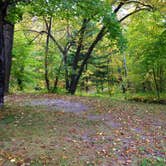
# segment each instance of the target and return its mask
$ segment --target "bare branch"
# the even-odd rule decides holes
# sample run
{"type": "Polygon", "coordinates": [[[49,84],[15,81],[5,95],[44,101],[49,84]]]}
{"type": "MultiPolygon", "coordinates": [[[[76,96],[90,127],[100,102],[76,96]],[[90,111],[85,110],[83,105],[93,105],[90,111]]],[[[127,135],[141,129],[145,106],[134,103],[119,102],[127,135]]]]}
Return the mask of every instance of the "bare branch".
{"type": "Polygon", "coordinates": [[[123,5],[125,5],[126,0],[123,1],[122,0],[116,8],[115,7],[114,13],[116,13],[121,9],[123,5]]]}
{"type": "Polygon", "coordinates": [[[64,49],[63,48],[54,37],[52,34],[48,34],[48,32],[47,31],[43,31],[31,30],[24,30],[22,31],[27,31],[31,32],[38,33],[41,35],[46,34],[50,36],[50,37],[57,46],[59,50],[63,55],[64,53],[64,49]]]}
{"type": "Polygon", "coordinates": [[[153,6],[152,6],[148,4],[146,4],[140,1],[133,0],[129,1],[131,0],[122,0],[116,8],[115,7],[114,13],[116,13],[125,5],[133,3],[134,4],[141,5],[142,7],[146,7],[152,9],[153,9],[153,6]]]}
{"type": "Polygon", "coordinates": [[[128,14],[119,20],[119,22],[121,22],[125,20],[125,19],[134,14],[144,10],[148,10],[149,11],[151,9],[147,8],[142,8],[138,9],[128,14]]]}
{"type": "Polygon", "coordinates": [[[24,32],[24,35],[27,40],[29,45],[33,43],[33,41],[34,41],[38,38],[40,34],[38,34],[31,40],[29,40],[24,30],[23,34],[24,32]]]}
{"type": "Polygon", "coordinates": [[[153,9],[153,6],[152,6],[148,4],[143,3],[143,2],[132,0],[133,1],[129,1],[124,4],[128,4],[133,3],[138,4],[145,7],[152,9],[153,9]]]}

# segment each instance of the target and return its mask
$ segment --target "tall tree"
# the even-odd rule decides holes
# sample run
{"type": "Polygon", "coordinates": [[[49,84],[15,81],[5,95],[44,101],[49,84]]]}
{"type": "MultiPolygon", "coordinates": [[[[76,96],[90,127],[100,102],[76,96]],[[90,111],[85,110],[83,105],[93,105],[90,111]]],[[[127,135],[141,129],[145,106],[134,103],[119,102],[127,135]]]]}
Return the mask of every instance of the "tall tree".
{"type": "MultiPolygon", "coordinates": [[[[84,1],[76,1],[72,0],[66,1],[55,1],[51,0],[47,1],[43,0],[40,0],[40,3],[34,4],[34,12],[40,16],[43,15],[51,16],[53,15],[64,20],[68,20],[70,22],[74,21],[77,24],[73,34],[69,36],[65,45],[58,42],[57,38],[50,33],[50,38],[54,41],[62,55],[65,71],[66,88],[70,94],[74,94],[75,92],[81,76],[84,71],[89,60],[94,50],[98,44],[104,37],[113,38],[121,43],[121,28],[119,23],[123,21],[132,15],[143,10],[151,10],[152,6],[143,1],[122,0],[116,1],[107,1],[109,0],[102,1],[96,0],[92,1],[88,0],[84,1]],[[72,59],[72,65],[70,64],[71,71],[69,73],[68,64],[68,59],[70,54],[73,54],[72,59]],[[133,10],[125,13],[125,16],[121,10],[122,8],[128,6],[133,10]],[[89,24],[95,24],[96,32],[90,32],[89,24]],[[87,37],[87,33],[91,33],[91,36],[87,37]],[[39,5],[41,2],[43,5],[39,5]],[[116,15],[118,15],[118,20],[116,16],[116,15]],[[114,10],[111,9],[114,8],[114,10]]],[[[40,31],[41,34],[45,33],[48,35],[48,31],[40,31]]]]}
{"type": "Polygon", "coordinates": [[[16,5],[22,2],[27,2],[30,0],[0,0],[0,105],[3,105],[4,101],[4,95],[5,91],[8,92],[9,82],[10,73],[11,65],[11,53],[13,45],[13,38],[14,24],[13,24],[18,18],[19,20],[21,15],[20,11],[16,5]]]}
{"type": "Polygon", "coordinates": [[[143,10],[150,10],[152,7],[149,5],[140,1],[135,1],[125,0],[121,1],[118,1],[117,3],[111,5],[116,6],[114,10],[115,11],[112,11],[111,6],[108,2],[108,1],[100,3],[99,1],[94,1],[91,3],[88,1],[83,4],[78,4],[78,8],[80,5],[83,10],[85,6],[89,6],[88,11],[86,9],[86,13],[87,14],[83,13],[83,19],[81,28],[79,32],[79,36],[74,58],[73,62],[71,78],[70,79],[69,93],[74,94],[76,90],[79,80],[92,54],[97,45],[105,36],[109,36],[109,37],[120,41],[121,39],[120,27],[119,22],[121,22],[128,18],[130,16],[134,14],[143,10]],[[83,58],[82,62],[79,61],[82,50],[85,47],[84,42],[85,36],[88,25],[90,21],[95,20],[93,19],[100,20],[101,25],[99,26],[101,27],[96,35],[93,39],[89,44],[89,46],[84,54],[84,58],[83,58]],[[127,15],[122,15],[122,17],[117,20],[116,15],[124,5],[132,5],[133,11],[126,14],[127,15]],[[94,4],[98,12],[98,14],[97,15],[94,11],[94,4]]]}
{"type": "Polygon", "coordinates": [[[6,15],[7,9],[7,5],[6,3],[1,1],[0,4],[0,106],[2,106],[4,102],[4,97],[3,99],[4,95],[5,81],[5,54],[4,39],[4,19],[6,15]]]}
{"type": "Polygon", "coordinates": [[[14,24],[9,22],[5,22],[4,29],[4,39],[5,55],[5,93],[8,93],[9,91],[9,85],[10,73],[11,69],[12,57],[12,50],[13,42],[14,28],[14,24]]]}

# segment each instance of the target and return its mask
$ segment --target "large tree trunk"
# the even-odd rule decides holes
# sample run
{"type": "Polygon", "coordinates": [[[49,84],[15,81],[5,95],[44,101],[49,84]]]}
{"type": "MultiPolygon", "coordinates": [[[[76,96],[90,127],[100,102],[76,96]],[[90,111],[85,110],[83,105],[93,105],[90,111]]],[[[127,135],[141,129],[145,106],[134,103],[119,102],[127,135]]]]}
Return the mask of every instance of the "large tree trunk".
{"type": "Polygon", "coordinates": [[[9,85],[10,73],[11,69],[12,55],[13,40],[14,36],[14,26],[13,24],[5,23],[3,28],[4,40],[5,56],[5,93],[8,93],[9,91],[9,85]]]}
{"type": "Polygon", "coordinates": [[[11,53],[13,44],[13,40],[14,26],[11,24],[6,22],[5,19],[5,18],[7,14],[7,10],[9,3],[9,1],[2,1],[4,2],[0,2],[0,106],[2,106],[4,102],[4,93],[7,92],[8,92],[9,85],[9,81],[11,65],[11,53]]]}
{"type": "Polygon", "coordinates": [[[3,3],[0,3],[0,107],[3,106],[4,100],[4,92],[5,80],[4,82],[5,78],[5,55],[4,40],[3,29],[5,14],[6,13],[3,3]]]}
{"type": "Polygon", "coordinates": [[[4,101],[4,91],[5,81],[4,83],[5,77],[5,54],[4,49],[5,51],[4,47],[4,43],[3,30],[3,25],[2,18],[0,18],[0,107],[3,105],[4,101]]]}

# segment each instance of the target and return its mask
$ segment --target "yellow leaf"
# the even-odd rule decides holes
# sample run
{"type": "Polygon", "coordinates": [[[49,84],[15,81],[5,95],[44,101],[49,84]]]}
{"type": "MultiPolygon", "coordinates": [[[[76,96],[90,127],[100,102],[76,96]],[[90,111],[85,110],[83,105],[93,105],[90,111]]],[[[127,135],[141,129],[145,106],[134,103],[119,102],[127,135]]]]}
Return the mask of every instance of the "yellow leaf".
{"type": "Polygon", "coordinates": [[[13,163],[17,160],[15,158],[14,158],[9,161],[13,163]]]}

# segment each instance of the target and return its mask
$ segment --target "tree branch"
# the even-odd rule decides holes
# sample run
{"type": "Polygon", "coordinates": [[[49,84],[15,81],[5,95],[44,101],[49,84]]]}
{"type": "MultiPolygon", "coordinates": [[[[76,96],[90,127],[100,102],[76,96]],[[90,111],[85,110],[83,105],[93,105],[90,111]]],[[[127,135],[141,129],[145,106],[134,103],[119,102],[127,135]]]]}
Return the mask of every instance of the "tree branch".
{"type": "Polygon", "coordinates": [[[124,5],[131,4],[131,3],[140,5],[144,7],[146,7],[150,9],[154,9],[152,8],[154,7],[148,4],[146,4],[142,2],[134,0],[128,1],[130,0],[122,0],[116,8],[115,7],[114,13],[117,13],[124,5]]]}
{"type": "Polygon", "coordinates": [[[148,8],[153,9],[153,6],[152,6],[148,4],[143,3],[143,2],[132,0],[133,1],[129,1],[124,4],[128,4],[133,3],[141,5],[148,8]]]}
{"type": "Polygon", "coordinates": [[[130,16],[143,10],[151,10],[148,8],[141,8],[139,9],[138,9],[128,14],[119,20],[119,22],[122,22],[123,21],[130,16]]]}
{"type": "Polygon", "coordinates": [[[125,5],[126,0],[122,1],[121,1],[119,5],[115,8],[114,13],[116,13],[121,9],[123,5],[125,5]]]}
{"type": "Polygon", "coordinates": [[[32,32],[42,34],[40,35],[46,34],[50,36],[50,37],[57,46],[61,53],[64,54],[64,49],[63,48],[54,37],[52,34],[48,34],[48,32],[47,31],[43,31],[31,30],[22,30],[25,31],[32,32]]]}
{"type": "Polygon", "coordinates": [[[87,19],[83,19],[83,21],[80,31],[80,35],[78,43],[78,46],[76,51],[74,60],[73,65],[74,68],[77,68],[78,58],[79,60],[79,55],[81,51],[83,44],[84,35],[88,21],[87,19]]]}
{"type": "Polygon", "coordinates": [[[77,78],[77,82],[78,81],[80,76],[84,69],[84,66],[87,62],[90,57],[93,50],[99,41],[102,40],[102,39],[106,33],[105,29],[106,31],[106,27],[104,26],[103,26],[96,37],[92,44],[90,46],[86,54],[86,56],[81,65],[80,68],[77,78]]]}

